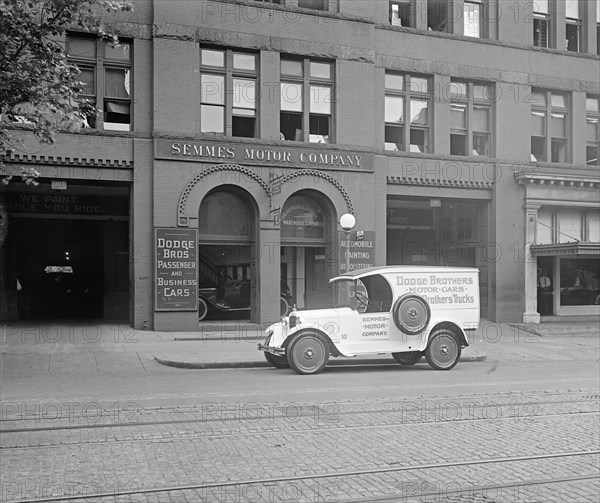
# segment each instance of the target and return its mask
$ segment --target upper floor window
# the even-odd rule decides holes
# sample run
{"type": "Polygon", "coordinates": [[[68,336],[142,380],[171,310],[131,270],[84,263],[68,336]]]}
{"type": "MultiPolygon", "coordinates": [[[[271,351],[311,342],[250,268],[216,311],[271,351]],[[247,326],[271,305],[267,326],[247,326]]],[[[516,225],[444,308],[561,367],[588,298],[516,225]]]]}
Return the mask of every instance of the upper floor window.
{"type": "Polygon", "coordinates": [[[581,20],[579,14],[579,0],[565,0],[566,4],[566,41],[565,39],[566,50],[574,52],[579,52],[581,48],[581,20]]]}
{"type": "Polygon", "coordinates": [[[77,65],[81,72],[80,81],[84,84],[81,96],[92,103],[101,114],[87,116],[85,127],[109,130],[131,131],[131,122],[132,42],[121,40],[117,46],[113,46],[107,42],[94,38],[69,34],[67,38],[67,53],[69,61],[77,65]]]}
{"type": "Polygon", "coordinates": [[[569,145],[570,139],[568,123],[569,115],[569,99],[567,93],[554,92],[536,89],[532,89],[531,101],[531,160],[558,163],[564,163],[569,162],[569,145]]]}
{"type": "Polygon", "coordinates": [[[456,81],[452,80],[450,86],[451,104],[450,154],[466,156],[470,155],[492,157],[493,153],[493,104],[495,100],[495,86],[491,84],[456,81]]]}
{"type": "Polygon", "coordinates": [[[534,0],[533,5],[533,45],[540,47],[549,47],[549,32],[550,22],[548,0],[534,0]]]}
{"type": "Polygon", "coordinates": [[[428,30],[445,32],[447,24],[446,22],[447,6],[446,0],[427,0],[427,22],[428,30]]]}
{"type": "Polygon", "coordinates": [[[307,59],[291,59],[281,58],[280,105],[280,137],[285,140],[308,141],[318,143],[331,143],[333,138],[332,129],[332,99],[334,83],[334,68],[332,62],[307,59]]]}
{"type": "Polygon", "coordinates": [[[257,109],[256,90],[257,70],[257,58],[255,54],[215,48],[201,48],[201,60],[200,64],[201,78],[201,115],[200,120],[201,132],[225,134],[229,136],[248,137],[255,137],[256,133],[257,109]]]}
{"type": "Polygon", "coordinates": [[[414,7],[413,0],[390,0],[390,25],[409,27],[414,27],[415,23],[414,24],[413,13],[414,7]]]}
{"type": "Polygon", "coordinates": [[[393,151],[431,152],[431,97],[432,87],[431,78],[413,75],[392,73],[385,74],[385,149],[393,151]]]}
{"type": "Polygon", "coordinates": [[[597,27],[596,32],[597,30],[597,54],[600,55],[600,0],[597,0],[596,13],[597,27]]]}
{"type": "Polygon", "coordinates": [[[600,98],[596,95],[587,95],[586,102],[586,163],[590,166],[600,166],[600,124],[600,98]]]}
{"type": "Polygon", "coordinates": [[[464,35],[471,37],[482,38],[485,36],[484,31],[483,6],[481,0],[464,1],[463,21],[464,19],[464,35]]]}
{"type": "Polygon", "coordinates": [[[327,11],[329,7],[329,0],[298,0],[298,7],[316,10],[327,11]]]}

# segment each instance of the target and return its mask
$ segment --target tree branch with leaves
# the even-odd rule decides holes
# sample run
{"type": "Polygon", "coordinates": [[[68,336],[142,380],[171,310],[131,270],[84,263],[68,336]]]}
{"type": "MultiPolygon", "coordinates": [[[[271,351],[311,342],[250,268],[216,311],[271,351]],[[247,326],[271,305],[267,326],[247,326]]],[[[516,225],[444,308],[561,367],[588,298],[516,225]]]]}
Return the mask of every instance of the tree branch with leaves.
{"type": "MultiPolygon", "coordinates": [[[[113,28],[104,22],[105,13],[115,13],[133,10],[133,3],[125,0],[0,0],[0,177],[6,186],[13,178],[5,171],[5,163],[20,146],[16,132],[24,129],[30,131],[41,143],[52,144],[55,140],[55,134],[59,131],[76,131],[82,127],[87,116],[96,112],[95,105],[79,98],[84,85],[79,80],[80,72],[76,65],[69,62],[64,44],[65,33],[69,30],[93,33],[115,45],[119,43],[113,28]]],[[[7,218],[4,204],[0,200],[0,247],[6,235],[7,218]]],[[[26,168],[21,173],[21,178],[25,183],[35,185],[39,172],[26,168]]]]}

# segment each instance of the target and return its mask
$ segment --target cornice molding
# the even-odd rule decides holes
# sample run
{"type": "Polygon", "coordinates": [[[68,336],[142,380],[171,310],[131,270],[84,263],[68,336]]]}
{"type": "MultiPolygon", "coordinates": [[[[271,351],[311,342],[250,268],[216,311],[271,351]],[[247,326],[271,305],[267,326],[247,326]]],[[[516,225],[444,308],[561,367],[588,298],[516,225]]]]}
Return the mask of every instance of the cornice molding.
{"type": "Polygon", "coordinates": [[[565,174],[558,175],[543,173],[516,172],[514,176],[516,183],[523,185],[542,185],[560,187],[585,188],[591,188],[596,189],[600,187],[600,175],[587,175],[565,174]]]}
{"type": "Polygon", "coordinates": [[[386,180],[388,185],[411,185],[428,186],[447,187],[464,188],[487,189],[492,189],[494,185],[492,181],[467,180],[455,179],[442,179],[422,178],[393,176],[387,176],[386,180]]]}
{"type": "Polygon", "coordinates": [[[51,156],[31,154],[14,154],[14,153],[4,158],[4,162],[11,163],[45,165],[62,165],[90,167],[130,168],[132,168],[132,161],[120,159],[105,159],[61,156],[57,157],[51,156]]]}

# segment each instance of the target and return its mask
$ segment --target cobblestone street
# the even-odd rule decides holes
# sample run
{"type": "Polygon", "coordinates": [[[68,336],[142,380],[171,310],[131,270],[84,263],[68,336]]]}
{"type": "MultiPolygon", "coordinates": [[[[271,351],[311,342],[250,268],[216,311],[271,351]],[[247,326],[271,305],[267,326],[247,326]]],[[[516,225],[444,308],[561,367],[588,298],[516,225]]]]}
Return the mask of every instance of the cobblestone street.
{"type": "Polygon", "coordinates": [[[598,393],[583,391],[554,393],[534,392],[422,397],[409,400],[353,400],[334,402],[289,402],[241,404],[205,404],[200,407],[151,409],[71,411],[69,415],[49,408],[25,411],[14,410],[3,418],[1,470],[5,481],[2,486],[2,502],[30,501],[172,501],[241,502],[282,501],[313,502],[324,501],[372,501],[379,498],[413,502],[430,501],[540,501],[573,502],[596,501],[599,487],[598,393]]]}

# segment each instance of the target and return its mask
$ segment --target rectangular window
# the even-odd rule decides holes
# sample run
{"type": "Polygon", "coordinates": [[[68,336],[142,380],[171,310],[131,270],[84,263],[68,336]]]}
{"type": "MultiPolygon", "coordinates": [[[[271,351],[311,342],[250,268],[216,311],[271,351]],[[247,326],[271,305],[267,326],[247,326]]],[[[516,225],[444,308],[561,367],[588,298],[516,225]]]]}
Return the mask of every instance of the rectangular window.
{"type": "Polygon", "coordinates": [[[332,62],[307,59],[289,59],[281,58],[280,103],[280,138],[289,141],[307,141],[315,143],[332,143],[332,109],[334,82],[332,62]]]}
{"type": "Polygon", "coordinates": [[[81,98],[87,100],[103,113],[99,115],[88,115],[83,127],[110,130],[130,131],[132,126],[131,113],[132,59],[132,45],[130,41],[122,40],[114,47],[107,42],[94,38],[70,34],[67,38],[67,53],[69,62],[77,65],[81,71],[80,80],[83,84],[81,98]]]}
{"type": "Polygon", "coordinates": [[[570,162],[569,104],[568,94],[563,93],[532,89],[530,100],[531,104],[531,161],[539,162],[565,163],[570,162]]]}
{"type": "Polygon", "coordinates": [[[386,73],[385,78],[385,149],[392,151],[408,151],[418,153],[431,152],[430,144],[431,104],[431,78],[404,74],[386,73]]]}
{"type": "Polygon", "coordinates": [[[328,0],[298,0],[298,7],[303,8],[316,10],[327,11],[328,9],[328,0]]]}
{"type": "Polygon", "coordinates": [[[450,94],[451,100],[450,107],[451,117],[450,140],[450,155],[471,156],[480,156],[493,157],[492,135],[493,113],[493,104],[495,100],[495,84],[464,82],[452,80],[450,86],[450,94]]]}
{"type": "Polygon", "coordinates": [[[549,47],[549,42],[550,38],[549,34],[550,26],[550,19],[548,7],[548,0],[534,0],[533,5],[533,45],[540,47],[549,47]]]}
{"type": "Polygon", "coordinates": [[[579,14],[579,0],[565,0],[566,6],[566,31],[565,50],[573,52],[579,52],[581,49],[581,42],[580,38],[582,33],[581,26],[581,20],[579,14]]]}
{"type": "Polygon", "coordinates": [[[256,89],[257,81],[257,58],[255,54],[217,48],[201,47],[200,55],[201,105],[200,127],[202,133],[213,133],[239,137],[256,137],[257,105],[256,89]]]}
{"type": "Polygon", "coordinates": [[[427,0],[427,22],[428,30],[444,32],[447,31],[447,24],[446,20],[447,10],[447,2],[438,0],[427,0]]]}
{"type": "Polygon", "coordinates": [[[586,162],[588,166],[593,166],[600,167],[600,162],[599,158],[600,150],[600,98],[596,95],[587,95],[586,102],[586,162]]]}
{"type": "Polygon", "coordinates": [[[390,24],[395,26],[414,27],[415,25],[414,21],[413,8],[414,10],[413,0],[392,0],[390,3],[390,24]]]}
{"type": "Polygon", "coordinates": [[[481,1],[464,1],[464,14],[463,18],[464,22],[464,35],[469,37],[482,38],[484,37],[483,28],[483,19],[482,15],[483,11],[481,1]]]}

